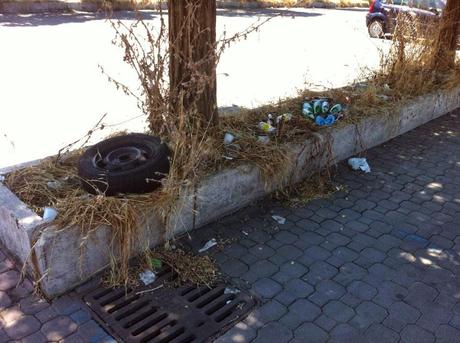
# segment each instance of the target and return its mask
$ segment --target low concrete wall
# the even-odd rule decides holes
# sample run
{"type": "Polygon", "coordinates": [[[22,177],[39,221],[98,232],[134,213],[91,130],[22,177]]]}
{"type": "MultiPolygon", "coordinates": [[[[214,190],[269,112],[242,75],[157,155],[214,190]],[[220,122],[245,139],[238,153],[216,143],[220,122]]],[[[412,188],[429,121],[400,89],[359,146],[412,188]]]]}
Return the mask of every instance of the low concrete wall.
{"type": "MultiPolygon", "coordinates": [[[[270,188],[266,186],[258,168],[250,165],[243,165],[237,168],[224,170],[201,181],[194,190],[185,191],[173,213],[166,222],[153,213],[147,216],[146,223],[139,230],[139,242],[134,250],[139,252],[147,246],[154,246],[175,235],[197,228],[235,211],[278,188],[300,181],[323,166],[331,160],[337,162],[345,159],[363,150],[371,148],[427,122],[460,107],[460,87],[453,90],[433,94],[415,99],[399,108],[388,118],[376,116],[365,118],[355,125],[340,123],[335,127],[323,129],[302,144],[290,145],[289,159],[292,165],[291,174],[274,181],[270,188]],[[325,147],[330,144],[332,156],[327,156],[325,147]]],[[[77,227],[59,228],[43,223],[42,219],[34,213],[3,185],[0,184],[0,241],[16,256],[24,263],[31,252],[28,269],[41,279],[41,286],[44,293],[51,298],[76,286],[107,266],[109,259],[110,228],[102,227],[81,246],[81,230],[77,227]]]]}

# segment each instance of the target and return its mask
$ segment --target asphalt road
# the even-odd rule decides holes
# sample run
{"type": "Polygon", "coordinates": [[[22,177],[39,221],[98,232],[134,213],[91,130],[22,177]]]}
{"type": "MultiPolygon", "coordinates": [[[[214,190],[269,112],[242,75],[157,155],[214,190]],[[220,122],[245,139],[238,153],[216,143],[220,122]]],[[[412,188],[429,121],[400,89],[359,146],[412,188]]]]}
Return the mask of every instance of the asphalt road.
{"type": "MultiPolygon", "coordinates": [[[[92,14],[78,13],[70,15],[48,14],[15,16],[0,15],[0,41],[2,45],[0,60],[0,168],[53,154],[61,147],[85,134],[104,113],[108,113],[105,122],[112,125],[140,115],[134,99],[126,96],[109,83],[97,66],[102,65],[111,76],[132,86],[136,86],[134,74],[122,61],[122,50],[111,43],[115,33],[109,22],[102,17],[92,14]]],[[[337,87],[351,82],[362,75],[367,68],[375,68],[379,61],[379,51],[387,48],[388,42],[369,39],[365,25],[365,10],[352,9],[348,10],[297,9],[293,10],[220,11],[218,17],[218,35],[225,31],[229,34],[243,30],[260,18],[275,17],[247,39],[236,44],[225,52],[218,68],[218,104],[223,107],[234,105],[252,107],[287,96],[296,94],[297,90],[306,87],[337,87]]],[[[142,117],[103,131],[104,136],[111,130],[141,130],[145,124],[142,117]]],[[[126,11],[115,14],[129,24],[135,17],[126,11]]],[[[144,11],[144,16],[154,24],[159,22],[158,14],[144,11]]]]}

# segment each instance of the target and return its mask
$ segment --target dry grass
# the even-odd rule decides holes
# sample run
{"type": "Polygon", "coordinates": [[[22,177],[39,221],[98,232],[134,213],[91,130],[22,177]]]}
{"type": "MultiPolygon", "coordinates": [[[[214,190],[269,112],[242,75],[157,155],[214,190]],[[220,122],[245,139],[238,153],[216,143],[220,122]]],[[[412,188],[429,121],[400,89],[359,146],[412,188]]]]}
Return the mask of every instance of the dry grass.
{"type": "Polygon", "coordinates": [[[80,182],[77,174],[76,161],[80,152],[76,152],[56,165],[54,158],[48,158],[42,161],[40,164],[15,171],[8,174],[5,179],[5,183],[9,189],[13,191],[21,200],[32,208],[37,214],[42,214],[44,206],[56,206],[59,199],[64,198],[78,190],[80,182]],[[55,188],[47,184],[57,182],[61,185],[55,188]]]}
{"type": "Polygon", "coordinates": [[[81,248],[84,249],[86,242],[99,227],[106,226],[111,230],[111,239],[109,249],[111,256],[110,263],[113,283],[118,285],[126,283],[128,272],[128,262],[132,254],[132,248],[138,244],[138,230],[145,212],[149,209],[152,195],[130,195],[114,197],[107,197],[101,194],[97,195],[90,195],[80,187],[81,183],[77,173],[77,161],[81,152],[77,151],[59,160],[52,158],[45,159],[41,164],[15,171],[6,175],[5,183],[19,198],[36,212],[42,215],[44,206],[49,206],[57,209],[58,215],[54,223],[58,230],[78,226],[81,230],[81,248]]]}
{"type": "Polygon", "coordinates": [[[281,190],[274,193],[274,198],[282,203],[285,207],[302,207],[312,200],[316,199],[327,198],[336,192],[345,190],[343,186],[334,182],[326,168],[326,172],[318,173],[304,180],[304,181],[281,190]]]}
{"type": "Polygon", "coordinates": [[[449,88],[460,85],[460,72],[458,62],[452,69],[446,70],[440,70],[434,67],[436,63],[432,62],[439,57],[436,56],[436,48],[439,44],[439,34],[440,26],[434,27],[427,27],[417,20],[403,15],[398,16],[398,23],[394,33],[391,48],[389,54],[382,54],[381,59],[381,68],[372,76],[371,81],[375,87],[387,87],[398,100],[405,100],[437,90],[449,88]]]}
{"type": "Polygon", "coordinates": [[[81,227],[81,247],[84,249],[86,241],[91,239],[94,232],[102,226],[108,227],[110,231],[110,240],[109,244],[110,260],[110,279],[112,285],[126,285],[129,280],[129,260],[133,256],[132,249],[136,246],[142,246],[139,233],[142,221],[149,206],[149,198],[141,196],[111,197],[107,197],[103,195],[90,196],[88,195],[78,196],[78,190],[76,196],[69,195],[58,202],[56,208],[59,214],[55,222],[57,227],[64,228],[75,226],[81,227]]]}
{"type": "Polygon", "coordinates": [[[204,285],[210,287],[218,280],[219,276],[218,268],[212,259],[206,255],[195,255],[180,249],[157,249],[147,251],[144,256],[144,266],[153,270],[157,269],[156,265],[157,261],[161,261],[161,264],[170,268],[177,277],[173,282],[173,286],[180,286],[185,284],[204,285]]]}
{"type": "Polygon", "coordinates": [[[121,280],[115,279],[120,276],[118,270],[109,269],[102,277],[101,281],[104,286],[109,288],[114,287],[136,288],[144,285],[140,278],[140,274],[149,270],[160,276],[164,271],[171,271],[171,276],[162,280],[164,282],[159,287],[180,287],[185,285],[206,286],[210,288],[218,282],[222,277],[214,260],[206,255],[196,255],[180,248],[160,247],[153,249],[146,249],[143,254],[131,260],[127,269],[127,277],[121,280]]]}

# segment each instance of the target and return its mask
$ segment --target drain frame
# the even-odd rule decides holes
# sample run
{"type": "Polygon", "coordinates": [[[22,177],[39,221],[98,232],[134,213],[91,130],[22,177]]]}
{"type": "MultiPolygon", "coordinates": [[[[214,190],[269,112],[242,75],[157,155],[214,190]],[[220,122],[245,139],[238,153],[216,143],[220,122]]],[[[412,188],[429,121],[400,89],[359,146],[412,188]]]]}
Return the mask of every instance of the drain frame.
{"type": "Polygon", "coordinates": [[[132,343],[188,343],[209,342],[224,333],[240,321],[247,317],[251,311],[257,307],[259,300],[253,295],[245,291],[233,292],[225,291],[233,288],[222,282],[211,287],[187,285],[175,288],[166,285],[176,278],[171,270],[165,269],[157,273],[157,278],[155,282],[147,286],[142,286],[135,288],[122,288],[110,289],[100,285],[96,285],[89,290],[80,294],[87,308],[99,324],[115,338],[121,342],[132,343]]]}

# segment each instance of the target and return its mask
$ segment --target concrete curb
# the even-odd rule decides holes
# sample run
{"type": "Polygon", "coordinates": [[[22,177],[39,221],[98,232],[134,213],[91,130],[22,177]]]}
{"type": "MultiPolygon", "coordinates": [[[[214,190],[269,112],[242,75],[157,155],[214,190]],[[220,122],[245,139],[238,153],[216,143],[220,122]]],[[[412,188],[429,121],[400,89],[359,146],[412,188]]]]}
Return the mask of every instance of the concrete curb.
{"type": "MultiPolygon", "coordinates": [[[[5,14],[25,14],[36,13],[59,12],[70,12],[74,11],[85,12],[90,12],[105,11],[107,8],[103,5],[101,0],[70,0],[66,1],[52,0],[34,0],[30,1],[18,0],[5,0],[0,3],[0,13],[5,14]]],[[[217,1],[217,8],[222,9],[256,9],[276,7],[286,7],[284,6],[275,6],[271,4],[255,2],[247,2],[243,3],[239,1],[217,1]]],[[[158,4],[141,4],[133,5],[128,1],[115,3],[111,9],[115,11],[128,10],[153,10],[157,9],[158,4]]],[[[328,4],[317,1],[308,6],[295,6],[299,8],[342,8],[334,4],[328,4]]],[[[357,3],[349,7],[368,7],[357,3]]]]}
{"type": "MultiPolygon", "coordinates": [[[[355,125],[343,124],[321,131],[301,144],[291,145],[289,157],[292,165],[292,174],[276,180],[267,188],[258,168],[251,165],[243,165],[237,168],[224,170],[206,178],[193,190],[184,190],[173,214],[165,221],[154,213],[149,214],[139,232],[139,241],[134,250],[140,252],[148,246],[154,246],[176,235],[195,229],[240,209],[274,190],[299,181],[327,164],[330,159],[335,162],[343,160],[359,152],[380,144],[460,107],[460,87],[452,90],[439,92],[417,98],[403,105],[388,118],[376,116],[365,118],[355,125]],[[325,151],[328,144],[333,156],[326,156],[325,151]]],[[[4,186],[0,185],[0,240],[17,257],[23,262],[27,260],[31,249],[33,253],[29,269],[42,279],[41,283],[42,291],[51,298],[73,288],[107,266],[109,259],[110,228],[102,227],[88,239],[83,249],[80,247],[81,236],[79,227],[56,228],[52,225],[48,225],[4,186]]]]}

